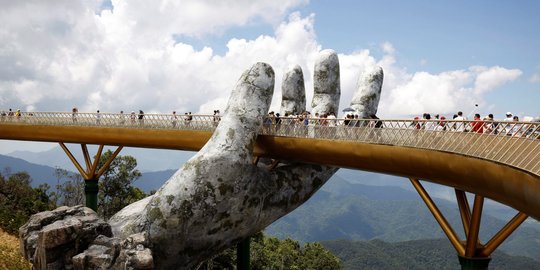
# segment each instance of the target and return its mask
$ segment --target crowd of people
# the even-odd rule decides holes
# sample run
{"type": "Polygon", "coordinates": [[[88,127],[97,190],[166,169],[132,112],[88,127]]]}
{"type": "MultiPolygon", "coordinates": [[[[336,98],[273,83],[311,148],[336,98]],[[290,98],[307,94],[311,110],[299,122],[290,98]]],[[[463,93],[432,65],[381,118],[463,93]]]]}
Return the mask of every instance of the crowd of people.
{"type": "MultiPolygon", "coordinates": [[[[539,130],[531,128],[526,122],[540,122],[540,119],[528,117],[520,120],[518,116],[507,111],[505,119],[496,121],[492,113],[482,117],[477,112],[470,121],[460,110],[450,118],[436,114],[433,116],[429,113],[425,113],[420,117],[415,117],[410,123],[408,128],[432,131],[452,131],[497,134],[504,134],[510,136],[528,136],[532,133],[540,133],[539,130]]],[[[363,116],[357,113],[347,113],[339,120],[334,112],[312,114],[308,111],[304,111],[300,113],[292,113],[286,112],[283,116],[270,110],[267,116],[263,121],[263,129],[267,131],[282,131],[281,126],[306,126],[329,127],[345,126],[348,127],[361,127],[384,128],[385,124],[374,114],[363,116]]],[[[124,125],[128,123],[132,125],[143,125],[145,120],[145,114],[142,109],[137,112],[133,111],[125,115],[123,110],[118,114],[106,114],[108,119],[114,117],[120,125],[124,125]]],[[[190,126],[194,118],[191,112],[185,112],[183,116],[178,116],[175,110],[171,115],[165,117],[170,117],[170,123],[173,128],[179,127],[182,124],[186,126],[190,126]]],[[[13,117],[13,119],[20,119],[23,114],[20,110],[13,110],[10,108],[7,112],[2,110],[1,114],[2,120],[8,117],[13,117]]],[[[203,121],[211,121],[215,128],[221,119],[220,110],[214,110],[210,120],[207,119],[203,121]]],[[[77,122],[79,118],[79,109],[73,106],[71,114],[72,121],[77,122]]],[[[99,109],[94,115],[96,124],[101,124],[103,116],[99,109]]],[[[24,113],[25,116],[30,116],[32,113],[24,113]]],[[[88,115],[85,115],[85,120],[88,120],[88,115]]]]}
{"type": "Polygon", "coordinates": [[[429,113],[424,113],[421,119],[416,116],[411,124],[414,128],[418,129],[442,131],[455,131],[481,133],[494,134],[504,134],[510,136],[528,136],[539,131],[524,123],[527,122],[540,121],[540,119],[529,118],[524,121],[520,121],[520,119],[517,115],[513,115],[512,112],[507,112],[504,119],[501,121],[496,121],[491,113],[482,118],[479,113],[475,113],[472,120],[467,119],[467,117],[463,116],[463,112],[459,111],[451,117],[453,121],[449,121],[443,116],[435,115],[433,120],[429,113]]]}

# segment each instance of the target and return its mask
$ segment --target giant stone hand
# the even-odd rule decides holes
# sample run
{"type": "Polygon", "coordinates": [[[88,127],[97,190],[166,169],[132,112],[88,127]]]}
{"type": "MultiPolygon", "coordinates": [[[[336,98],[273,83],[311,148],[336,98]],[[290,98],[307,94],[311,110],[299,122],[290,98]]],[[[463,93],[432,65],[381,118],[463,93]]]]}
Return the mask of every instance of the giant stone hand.
{"type": "MultiPolygon", "coordinates": [[[[329,166],[288,161],[270,170],[261,164],[254,164],[253,148],[264,117],[267,113],[272,99],[274,83],[274,72],[268,64],[258,63],[243,73],[231,95],[223,117],[208,143],[176,172],[154,195],[125,207],[109,220],[114,236],[124,239],[142,232],[146,234],[148,245],[152,251],[155,269],[190,269],[209,257],[262,230],[274,221],[292,211],[311,197],[338,169],[329,166]]],[[[322,113],[337,112],[340,94],[338,57],[334,51],[324,50],[315,64],[313,110],[322,113]]],[[[283,86],[290,88],[284,95],[290,96],[281,111],[305,108],[305,97],[303,81],[298,79],[290,80],[291,85],[283,86]]]]}

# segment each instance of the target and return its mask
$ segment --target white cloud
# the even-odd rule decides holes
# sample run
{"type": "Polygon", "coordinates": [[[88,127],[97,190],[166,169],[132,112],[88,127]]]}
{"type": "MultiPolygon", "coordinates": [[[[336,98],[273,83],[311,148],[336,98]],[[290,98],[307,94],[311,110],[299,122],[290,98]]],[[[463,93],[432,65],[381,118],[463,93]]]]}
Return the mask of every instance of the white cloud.
{"type": "MultiPolygon", "coordinates": [[[[142,109],[147,112],[187,111],[209,113],[216,109],[223,109],[230,93],[241,73],[255,62],[263,61],[272,65],[276,74],[276,84],[272,110],[279,110],[282,74],[294,63],[303,67],[306,85],[308,107],[311,103],[313,66],[317,53],[323,49],[316,36],[315,15],[302,16],[298,13],[291,13],[286,20],[281,21],[289,8],[303,4],[304,1],[209,1],[112,1],[114,9],[95,14],[101,2],[69,1],[52,6],[41,1],[7,5],[0,12],[0,39],[8,41],[0,44],[0,108],[4,109],[15,104],[38,110],[68,110],[75,105],[82,111],[128,111],[142,109]],[[207,35],[259,21],[274,25],[274,34],[261,35],[254,39],[235,38],[228,41],[226,54],[218,55],[209,47],[195,49],[192,45],[175,41],[174,35],[207,35]]],[[[472,102],[481,103],[485,94],[520,76],[522,71],[497,67],[473,67],[434,74],[426,72],[409,72],[401,66],[394,55],[396,50],[389,41],[382,45],[384,56],[378,60],[367,50],[361,50],[348,54],[339,54],[341,73],[341,108],[347,107],[356,88],[356,82],[361,71],[379,64],[384,70],[383,93],[379,112],[381,116],[420,114],[424,112],[451,113],[472,102]]]]}
{"type": "Polygon", "coordinates": [[[384,42],[382,45],[383,52],[386,54],[394,54],[395,50],[395,49],[391,43],[387,41],[388,42],[384,42]]]}
{"type": "Polygon", "coordinates": [[[507,82],[517,79],[522,73],[522,71],[515,69],[508,69],[497,66],[489,68],[480,66],[475,66],[470,68],[471,71],[477,74],[475,82],[474,90],[476,94],[480,94],[498,87],[507,82]]]}
{"type": "Polygon", "coordinates": [[[534,83],[540,83],[540,74],[534,74],[530,77],[529,82],[534,83]]]}

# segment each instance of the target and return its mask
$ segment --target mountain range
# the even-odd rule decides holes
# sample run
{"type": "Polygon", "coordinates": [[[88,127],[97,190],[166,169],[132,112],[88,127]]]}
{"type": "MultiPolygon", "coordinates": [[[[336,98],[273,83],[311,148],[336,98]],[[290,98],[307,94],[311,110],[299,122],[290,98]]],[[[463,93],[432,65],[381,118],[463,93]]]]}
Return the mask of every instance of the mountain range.
{"type": "MultiPolygon", "coordinates": [[[[276,221],[265,230],[267,234],[283,238],[289,237],[301,242],[328,241],[339,239],[350,241],[369,241],[380,240],[393,243],[402,241],[421,240],[446,237],[406,178],[352,170],[340,169],[310,200],[291,213],[276,221]]],[[[157,190],[177,169],[177,164],[181,164],[192,156],[192,152],[172,151],[160,152],[156,150],[143,151],[126,149],[122,151],[121,155],[133,154],[137,159],[139,164],[148,164],[144,167],[150,170],[155,163],[165,170],[144,171],[141,178],[135,181],[134,185],[146,191],[157,190]]],[[[34,187],[45,182],[54,187],[57,181],[54,175],[54,167],[35,164],[13,156],[24,157],[45,164],[49,161],[62,168],[60,159],[70,162],[61,149],[57,148],[39,153],[25,152],[15,152],[8,156],[0,155],[0,169],[10,167],[11,172],[27,171],[34,180],[34,187]]],[[[527,256],[540,262],[540,224],[535,220],[529,218],[499,249],[509,254],[527,256]]],[[[481,238],[482,242],[499,230],[510,217],[515,214],[515,210],[491,201],[486,204],[482,221],[481,238]]],[[[423,182],[426,188],[434,198],[442,212],[447,216],[455,230],[459,232],[461,227],[452,189],[444,186],[423,182]]],[[[63,163],[70,165],[69,170],[75,169],[70,163],[63,163]]],[[[75,156],[77,151],[72,146],[75,156]]]]}

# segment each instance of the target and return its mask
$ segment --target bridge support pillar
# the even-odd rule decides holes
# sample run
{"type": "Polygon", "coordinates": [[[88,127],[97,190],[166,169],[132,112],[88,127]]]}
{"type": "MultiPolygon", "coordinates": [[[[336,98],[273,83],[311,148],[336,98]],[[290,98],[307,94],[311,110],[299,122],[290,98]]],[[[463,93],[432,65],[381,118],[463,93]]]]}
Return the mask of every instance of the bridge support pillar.
{"type": "Polygon", "coordinates": [[[438,223],[456,250],[462,270],[479,270],[488,269],[489,263],[491,259],[490,255],[500,244],[528,218],[528,215],[522,212],[517,213],[506,225],[489,240],[486,244],[482,244],[479,239],[479,234],[481,221],[481,217],[483,210],[484,197],[480,195],[475,194],[472,212],[465,192],[457,189],[455,191],[466,240],[462,241],[450,225],[422,185],[418,179],[410,178],[410,180],[420,196],[424,201],[438,223]]]}
{"type": "Polygon", "coordinates": [[[86,144],[81,144],[82,151],[86,167],[84,169],[64,143],[60,142],[59,144],[66,154],[70,159],[77,169],[85,181],[85,206],[97,212],[99,184],[98,181],[101,176],[109,167],[112,162],[123,148],[122,146],[119,146],[111,156],[98,168],[104,145],[100,145],[96,154],[93,160],[91,160],[86,144]]]}
{"type": "Polygon", "coordinates": [[[249,270],[250,268],[250,238],[248,238],[244,240],[237,244],[237,269],[240,270],[249,270]]]}
{"type": "Polygon", "coordinates": [[[461,267],[462,270],[487,270],[491,259],[490,257],[482,257],[472,258],[458,255],[459,260],[461,267]]]}
{"type": "Polygon", "coordinates": [[[85,188],[84,186],[85,194],[85,199],[86,201],[85,206],[97,212],[98,198],[99,185],[98,184],[98,179],[93,179],[91,180],[85,180],[85,188]]]}

